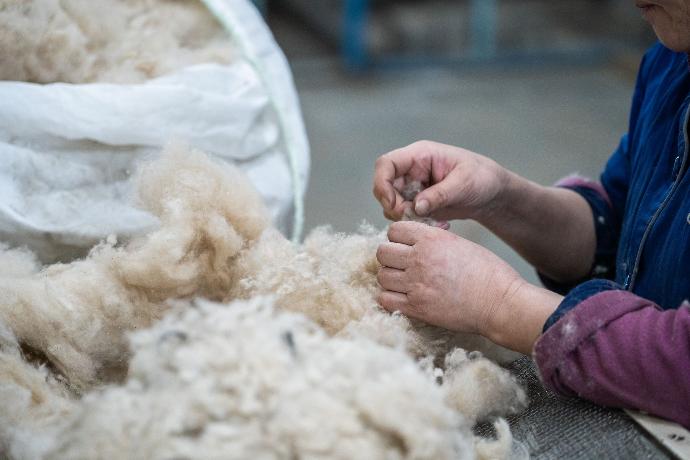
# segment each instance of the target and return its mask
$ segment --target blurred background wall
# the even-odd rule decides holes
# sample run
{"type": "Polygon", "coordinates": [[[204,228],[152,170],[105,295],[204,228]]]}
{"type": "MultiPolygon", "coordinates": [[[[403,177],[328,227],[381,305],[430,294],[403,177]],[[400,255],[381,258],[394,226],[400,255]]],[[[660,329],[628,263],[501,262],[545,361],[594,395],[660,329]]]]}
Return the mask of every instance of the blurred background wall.
{"type": "MultiPolygon", "coordinates": [[[[625,130],[637,65],[645,49],[655,40],[631,0],[262,0],[261,8],[293,68],[312,149],[312,173],[306,201],[307,230],[326,223],[341,231],[354,231],[363,220],[382,228],[387,224],[371,194],[373,164],[378,155],[423,138],[461,146],[487,155],[527,178],[547,185],[574,171],[595,178],[625,130]]],[[[455,222],[452,230],[497,252],[530,280],[537,280],[532,270],[501,242],[473,222],[455,222]]]]}

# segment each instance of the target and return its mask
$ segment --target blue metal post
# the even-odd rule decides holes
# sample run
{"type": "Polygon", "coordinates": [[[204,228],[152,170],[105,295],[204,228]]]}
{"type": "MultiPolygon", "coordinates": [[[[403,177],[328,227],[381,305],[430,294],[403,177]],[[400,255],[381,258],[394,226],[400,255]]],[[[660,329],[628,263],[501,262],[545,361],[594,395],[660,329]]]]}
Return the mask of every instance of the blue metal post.
{"type": "Polygon", "coordinates": [[[498,11],[498,0],[471,0],[471,54],[473,58],[487,60],[494,58],[497,52],[497,33],[498,11]]]}
{"type": "Polygon", "coordinates": [[[346,66],[353,71],[359,71],[364,69],[368,63],[368,55],[366,47],[366,31],[369,9],[369,0],[344,0],[344,6],[343,30],[341,42],[342,51],[346,66]]]}

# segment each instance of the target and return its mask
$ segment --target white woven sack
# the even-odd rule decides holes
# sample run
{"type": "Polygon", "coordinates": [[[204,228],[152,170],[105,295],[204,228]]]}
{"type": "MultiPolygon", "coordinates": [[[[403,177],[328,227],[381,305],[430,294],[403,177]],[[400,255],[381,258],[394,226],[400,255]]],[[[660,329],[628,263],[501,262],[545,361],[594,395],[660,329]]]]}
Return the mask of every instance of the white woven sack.
{"type": "Polygon", "coordinates": [[[246,172],[263,197],[280,229],[298,239],[302,229],[303,200],[309,168],[308,145],[295,89],[287,62],[261,17],[248,0],[203,0],[208,8],[221,22],[238,46],[241,56],[229,65],[209,64],[197,65],[139,84],[37,84],[18,82],[0,82],[0,241],[31,248],[46,262],[77,255],[112,233],[125,239],[156,226],[155,218],[132,206],[130,177],[139,161],[157,152],[171,141],[181,141],[238,166],[246,172]]]}

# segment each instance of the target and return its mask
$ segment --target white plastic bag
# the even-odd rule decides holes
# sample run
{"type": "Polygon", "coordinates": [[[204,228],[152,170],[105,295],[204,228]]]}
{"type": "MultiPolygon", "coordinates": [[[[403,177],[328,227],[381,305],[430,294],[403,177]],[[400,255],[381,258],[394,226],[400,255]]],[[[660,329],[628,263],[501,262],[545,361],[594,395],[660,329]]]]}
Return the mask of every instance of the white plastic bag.
{"type": "Polygon", "coordinates": [[[203,0],[240,46],[241,56],[230,65],[206,64],[194,66],[139,84],[127,85],[99,84],[55,84],[41,85],[18,82],[0,82],[0,241],[29,246],[44,262],[77,255],[112,233],[125,238],[143,232],[155,224],[153,217],[132,206],[130,176],[139,160],[159,151],[167,142],[179,140],[237,165],[246,172],[265,200],[278,227],[298,238],[302,227],[302,205],[309,166],[308,146],[295,90],[287,63],[259,14],[247,0],[203,0]]]}

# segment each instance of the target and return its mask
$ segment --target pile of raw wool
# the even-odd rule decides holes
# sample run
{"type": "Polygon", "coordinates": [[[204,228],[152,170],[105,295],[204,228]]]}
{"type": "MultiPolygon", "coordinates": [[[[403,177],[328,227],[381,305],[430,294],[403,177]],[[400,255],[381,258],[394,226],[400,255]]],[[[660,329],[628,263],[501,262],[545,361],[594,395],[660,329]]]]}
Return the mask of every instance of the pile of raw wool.
{"type": "Polygon", "coordinates": [[[40,268],[28,252],[6,248],[0,251],[0,420],[0,456],[15,459],[86,458],[378,458],[383,459],[506,458],[511,452],[511,437],[505,421],[497,421],[498,440],[474,439],[471,428],[476,422],[515,413],[526,405],[525,394],[508,372],[473,350],[500,356],[504,353],[484,340],[410,322],[404,316],[386,313],[376,305],[376,246],[384,236],[367,228],[358,235],[341,235],[319,228],[298,247],[270,228],[264,207],[248,181],[233,167],[215,162],[202,154],[177,145],[138,171],[139,204],[161,220],[157,231],[120,245],[113,237],[93,249],[87,259],[40,268]]]}
{"type": "Polygon", "coordinates": [[[233,47],[227,33],[199,0],[0,0],[0,79],[42,83],[60,82],[73,83],[106,82],[111,83],[137,83],[190,65],[209,62],[228,63],[233,57],[233,47]]]}

